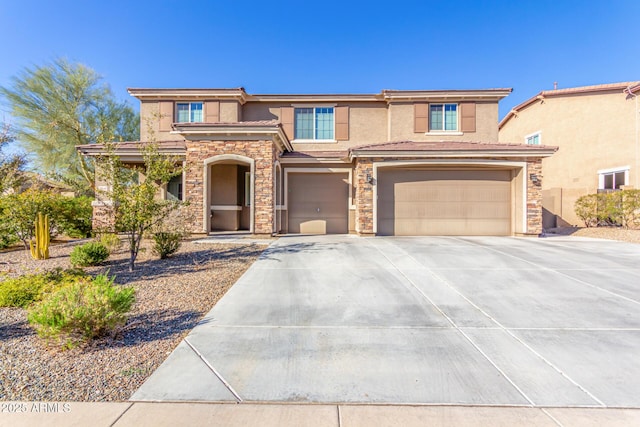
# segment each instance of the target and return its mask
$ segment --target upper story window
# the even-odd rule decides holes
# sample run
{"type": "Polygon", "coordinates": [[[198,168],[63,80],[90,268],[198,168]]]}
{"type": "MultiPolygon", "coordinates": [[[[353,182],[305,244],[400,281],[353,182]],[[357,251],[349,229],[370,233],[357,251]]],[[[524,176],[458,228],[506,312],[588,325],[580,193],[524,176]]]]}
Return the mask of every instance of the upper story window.
{"type": "Polygon", "coordinates": [[[619,168],[598,171],[599,177],[599,189],[612,190],[618,190],[623,186],[628,184],[628,177],[629,167],[623,167],[619,168]]]}
{"type": "Polygon", "coordinates": [[[535,132],[535,133],[525,136],[525,143],[529,145],[540,145],[541,143],[541,132],[535,132]]]}
{"type": "Polygon", "coordinates": [[[334,107],[316,107],[314,108],[295,108],[294,113],[294,136],[295,140],[334,140],[334,107]]]}
{"type": "Polygon", "coordinates": [[[189,103],[176,103],[176,122],[181,123],[186,123],[203,122],[204,115],[203,114],[203,102],[191,102],[189,103]]]}
{"type": "Polygon", "coordinates": [[[458,131],[458,104],[429,104],[429,131],[437,132],[440,131],[458,131]]]}

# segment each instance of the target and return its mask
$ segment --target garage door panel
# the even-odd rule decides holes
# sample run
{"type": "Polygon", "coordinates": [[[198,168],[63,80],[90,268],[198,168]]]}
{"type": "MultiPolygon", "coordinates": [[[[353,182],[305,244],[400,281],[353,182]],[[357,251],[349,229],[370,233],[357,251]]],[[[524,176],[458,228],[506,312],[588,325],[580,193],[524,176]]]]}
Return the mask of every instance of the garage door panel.
{"type": "Polygon", "coordinates": [[[388,235],[509,235],[511,231],[511,172],[503,170],[395,170],[380,171],[378,179],[378,234],[388,235]]]}
{"type": "Polygon", "coordinates": [[[349,191],[348,174],[340,173],[288,173],[288,220],[290,233],[321,234],[342,234],[348,232],[348,199],[349,191]]]}

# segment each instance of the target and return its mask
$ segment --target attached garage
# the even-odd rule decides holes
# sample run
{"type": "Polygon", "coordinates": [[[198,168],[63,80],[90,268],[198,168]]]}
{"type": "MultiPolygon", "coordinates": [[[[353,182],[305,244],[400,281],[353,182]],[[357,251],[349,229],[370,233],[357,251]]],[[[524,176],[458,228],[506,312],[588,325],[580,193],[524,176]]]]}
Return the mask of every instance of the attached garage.
{"type": "Polygon", "coordinates": [[[495,169],[418,169],[380,168],[378,172],[377,187],[377,234],[383,235],[512,235],[513,198],[512,171],[495,169]]]}
{"type": "Polygon", "coordinates": [[[348,233],[349,191],[349,173],[296,173],[287,173],[287,198],[286,202],[288,211],[288,233],[317,234],[339,234],[348,233]]]}

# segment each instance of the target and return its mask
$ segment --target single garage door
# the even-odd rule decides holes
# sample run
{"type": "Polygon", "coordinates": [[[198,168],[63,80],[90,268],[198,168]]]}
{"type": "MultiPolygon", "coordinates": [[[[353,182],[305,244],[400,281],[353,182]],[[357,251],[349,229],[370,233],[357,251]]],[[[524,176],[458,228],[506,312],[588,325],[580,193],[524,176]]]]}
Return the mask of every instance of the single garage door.
{"type": "Polygon", "coordinates": [[[511,172],[507,170],[435,170],[387,169],[381,168],[378,175],[378,234],[385,235],[511,235],[511,172]]]}
{"type": "Polygon", "coordinates": [[[289,173],[287,188],[288,228],[289,233],[332,234],[342,234],[348,232],[348,201],[349,191],[348,174],[344,173],[289,173]]]}

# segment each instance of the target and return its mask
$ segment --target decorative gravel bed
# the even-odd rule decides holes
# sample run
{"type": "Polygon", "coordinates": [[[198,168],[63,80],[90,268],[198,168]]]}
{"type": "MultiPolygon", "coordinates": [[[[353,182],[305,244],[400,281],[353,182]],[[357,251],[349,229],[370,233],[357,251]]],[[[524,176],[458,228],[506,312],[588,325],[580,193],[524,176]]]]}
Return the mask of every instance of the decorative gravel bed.
{"type": "MultiPolygon", "coordinates": [[[[116,276],[116,283],[135,286],[136,302],[126,326],[115,336],[101,339],[82,349],[60,351],[46,347],[26,321],[26,310],[14,308],[0,308],[0,400],[55,401],[125,401],[165,359],[181,340],[213,306],[265,249],[266,245],[240,244],[199,244],[184,241],[179,252],[165,260],[154,259],[148,249],[139,255],[135,272],[128,273],[128,252],[123,250],[113,254],[103,266],[85,269],[93,275],[106,271],[116,276]]],[[[12,276],[63,267],[69,268],[69,254],[74,244],[51,247],[51,259],[35,262],[26,251],[0,252],[0,273],[12,276]]]]}
{"type": "Polygon", "coordinates": [[[574,227],[563,227],[546,230],[546,231],[549,236],[555,235],[569,235],[583,237],[598,238],[622,241],[632,243],[640,243],[640,230],[632,229],[626,229],[618,227],[592,227],[588,228],[574,227]]]}

